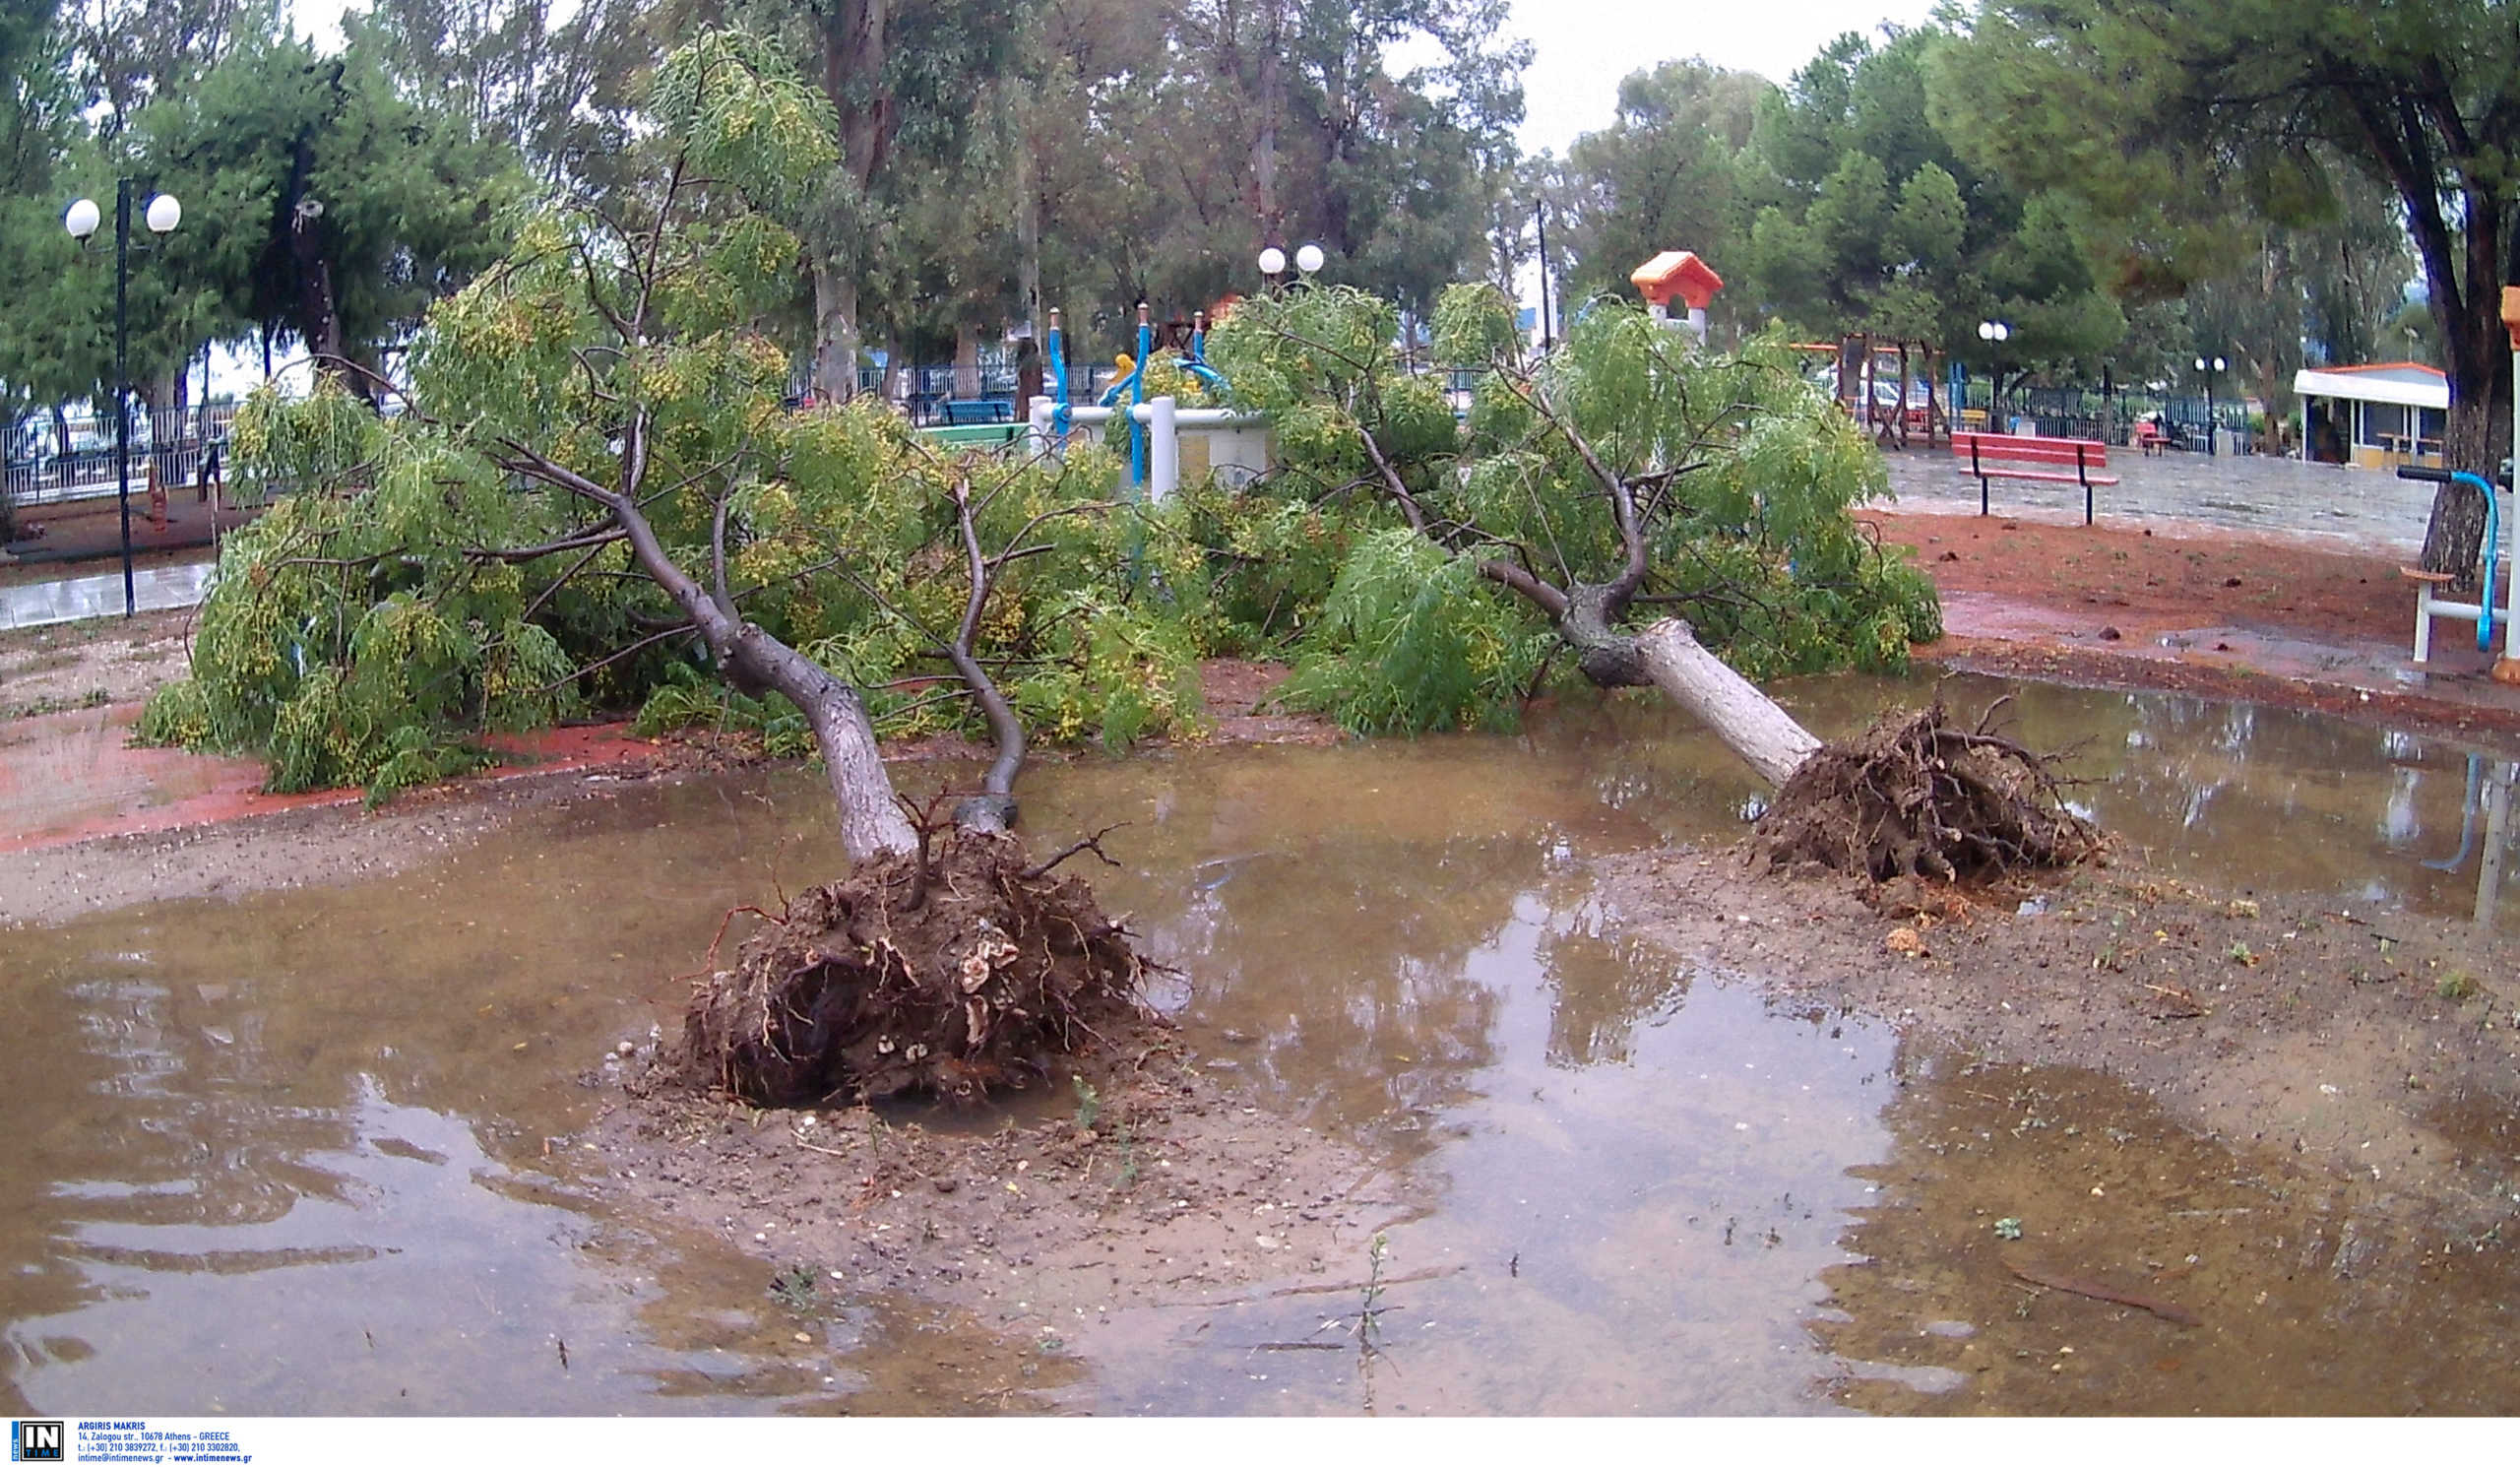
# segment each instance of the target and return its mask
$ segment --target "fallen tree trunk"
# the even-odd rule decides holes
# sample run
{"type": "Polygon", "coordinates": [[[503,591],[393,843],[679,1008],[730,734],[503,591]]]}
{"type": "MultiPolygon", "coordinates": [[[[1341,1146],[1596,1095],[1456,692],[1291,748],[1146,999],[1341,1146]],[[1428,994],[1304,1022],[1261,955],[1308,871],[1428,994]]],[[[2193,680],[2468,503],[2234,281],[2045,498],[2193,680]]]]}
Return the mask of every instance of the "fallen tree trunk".
{"type": "Polygon", "coordinates": [[[1823,744],[1772,699],[1696,641],[1691,626],[1675,617],[1654,623],[1634,640],[1641,667],[1652,684],[1702,722],[1772,786],[1781,787],[1823,744]]]}

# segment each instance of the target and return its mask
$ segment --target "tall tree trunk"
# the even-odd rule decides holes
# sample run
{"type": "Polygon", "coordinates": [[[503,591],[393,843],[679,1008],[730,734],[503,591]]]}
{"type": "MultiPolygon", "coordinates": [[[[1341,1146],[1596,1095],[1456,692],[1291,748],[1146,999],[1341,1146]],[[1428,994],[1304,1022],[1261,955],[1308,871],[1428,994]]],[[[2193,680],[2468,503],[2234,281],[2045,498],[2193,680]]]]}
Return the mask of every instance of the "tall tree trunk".
{"type": "MultiPolygon", "coordinates": [[[[1016,141],[1017,209],[1016,220],[1017,253],[1016,263],[1019,303],[1026,340],[1038,344],[1043,340],[1043,315],[1040,297],[1040,239],[1041,206],[1036,160],[1029,133],[1016,141]]],[[[1025,405],[1018,403],[1019,415],[1025,405]]]]}
{"type": "Polygon", "coordinates": [[[857,327],[857,286],[855,280],[828,261],[817,259],[812,269],[815,302],[815,344],[810,385],[817,396],[827,402],[844,401],[854,394],[859,337],[857,327]]]}
{"type": "Polygon", "coordinates": [[[958,398],[976,398],[980,395],[979,333],[977,328],[968,323],[957,323],[956,334],[954,395],[958,398]]]}
{"type": "MultiPolygon", "coordinates": [[[[2494,479],[2509,442],[2511,382],[2507,341],[2497,321],[2488,337],[2483,331],[2471,332],[2472,344],[2452,358],[2451,402],[2447,415],[2443,457],[2446,466],[2494,479]]],[[[2424,569],[2459,575],[2456,589],[2473,591],[2480,571],[2487,512],[2484,496],[2469,486],[2451,481],[2436,489],[2422,559],[2424,569]]]]}
{"type": "Polygon", "coordinates": [[[1267,0],[1267,14],[1258,62],[1258,84],[1261,120],[1252,144],[1254,206],[1262,246],[1284,245],[1283,215],[1277,193],[1277,127],[1283,111],[1282,58],[1285,40],[1285,18],[1280,0],[1267,0]]]}
{"type": "MultiPolygon", "coordinates": [[[[2431,314],[2441,331],[2451,400],[2445,427],[2445,467],[2494,479],[2508,447],[2512,392],[2508,338],[2499,321],[2499,284],[2504,267],[2503,245],[2509,211],[2498,199],[2472,185],[2461,192],[2468,226],[2458,238],[2465,248],[2464,269],[2451,279],[2446,240],[2424,252],[2431,314]]],[[[2468,486],[2451,481],[2436,491],[2421,563],[2426,570],[2459,576],[2453,590],[2475,591],[2479,575],[2487,511],[2484,497],[2468,486]]]]}
{"type": "MultiPolygon", "coordinates": [[[[841,0],[827,14],[822,33],[823,88],[839,118],[840,167],[854,192],[858,209],[871,208],[875,180],[888,157],[896,104],[885,83],[891,0],[841,0]]],[[[835,402],[853,394],[859,334],[856,251],[836,250],[837,241],[824,240],[814,267],[815,310],[814,390],[835,402]]]]}

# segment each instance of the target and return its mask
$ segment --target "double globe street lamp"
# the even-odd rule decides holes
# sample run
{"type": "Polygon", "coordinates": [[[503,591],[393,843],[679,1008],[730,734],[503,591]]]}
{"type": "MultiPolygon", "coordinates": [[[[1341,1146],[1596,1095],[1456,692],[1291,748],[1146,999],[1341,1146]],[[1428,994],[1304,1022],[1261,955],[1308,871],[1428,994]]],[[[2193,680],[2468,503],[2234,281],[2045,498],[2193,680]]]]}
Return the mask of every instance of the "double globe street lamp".
{"type": "Polygon", "coordinates": [[[2215,399],[2216,376],[2228,367],[2227,358],[2217,355],[2209,360],[2201,355],[2194,359],[2195,370],[2205,375],[2207,406],[2207,445],[2209,456],[2218,453],[2219,434],[2215,399]]]}
{"type": "Polygon", "coordinates": [[[2011,333],[2008,323],[1983,319],[1977,326],[1977,333],[1981,341],[1992,348],[1990,371],[1991,379],[1988,412],[1988,427],[1991,431],[1997,427],[2001,412],[2000,403],[2001,371],[2001,345],[2008,340],[2011,333]]]}
{"type": "MultiPolygon", "coordinates": [[[[115,371],[116,446],[122,565],[127,618],[137,613],[129,495],[129,385],[127,369],[127,286],[133,188],[131,179],[117,180],[115,215],[115,371]]],[[[101,225],[101,211],[94,201],[82,197],[68,208],[63,221],[70,235],[85,247],[101,225]]],[[[160,236],[172,232],[181,222],[181,205],[172,195],[159,193],[150,199],[143,214],[148,230],[160,236]]]]}
{"type": "MultiPolygon", "coordinates": [[[[1289,257],[1282,248],[1272,243],[1261,251],[1256,262],[1260,272],[1276,285],[1288,269],[1289,257]]],[[[1318,273],[1326,263],[1326,256],[1318,244],[1307,242],[1295,251],[1292,260],[1295,270],[1307,277],[1318,273]]]]}

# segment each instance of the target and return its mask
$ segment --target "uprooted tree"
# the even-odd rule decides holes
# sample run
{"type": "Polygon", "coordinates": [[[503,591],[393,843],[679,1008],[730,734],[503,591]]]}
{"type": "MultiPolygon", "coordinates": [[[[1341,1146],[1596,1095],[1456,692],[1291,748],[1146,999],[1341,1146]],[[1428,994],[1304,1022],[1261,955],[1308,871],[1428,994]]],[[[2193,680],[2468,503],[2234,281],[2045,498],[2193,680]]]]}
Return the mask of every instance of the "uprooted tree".
{"type": "Polygon", "coordinates": [[[1133,1009],[1140,960],[1082,881],[1053,869],[1092,841],[1037,862],[1008,832],[1025,742],[1022,710],[1123,736],[1196,712],[1177,652],[1129,606],[1107,460],[984,462],[938,457],[880,407],[785,412],[789,355],[763,332],[795,291],[795,240],[782,222],[832,152],[823,101],[740,33],[709,32],[674,54],[658,73],[654,176],[630,213],[561,205],[526,220],[506,260],[430,314],[400,414],[381,418],[340,392],[258,397],[238,420],[239,460],[296,488],[229,543],[197,631],[194,676],[152,702],[145,737],[264,752],[277,789],[360,781],[382,793],[484,760],[483,734],[542,727],[582,706],[641,704],[649,724],[741,711],[776,737],[785,702],[823,759],[852,873],[790,902],[694,998],[684,1055],[693,1077],[771,1104],[919,1090],[973,1094],[1011,1083],[1133,1009]],[[996,746],[981,788],[944,816],[900,799],[876,747],[878,715],[908,727],[979,726],[996,746]]]}
{"type": "Polygon", "coordinates": [[[1351,289],[1299,289],[1244,303],[1210,349],[1240,400],[1272,416],[1282,466],[1269,484],[1290,502],[1344,519],[1346,553],[1288,694],[1365,730],[1494,722],[1539,684],[1560,654],[1595,687],[1653,686],[1698,718],[1778,792],[1760,832],[1769,858],[1867,873],[1955,875],[2075,861],[2092,850],[2093,833],[2065,808],[2044,760],[1986,729],[1951,728],[1938,707],[1843,746],[1827,747],[1744,675],[1904,668],[1911,643],[1940,634],[1939,606],[1928,579],[1869,537],[1849,511],[1885,488],[1881,460],[1773,342],[1712,356],[1641,311],[1603,299],[1582,312],[1562,349],[1527,365],[1509,302],[1490,287],[1451,289],[1435,312],[1434,360],[1472,370],[1467,422],[1458,422],[1442,377],[1409,369],[1391,305],[1351,289]]]}

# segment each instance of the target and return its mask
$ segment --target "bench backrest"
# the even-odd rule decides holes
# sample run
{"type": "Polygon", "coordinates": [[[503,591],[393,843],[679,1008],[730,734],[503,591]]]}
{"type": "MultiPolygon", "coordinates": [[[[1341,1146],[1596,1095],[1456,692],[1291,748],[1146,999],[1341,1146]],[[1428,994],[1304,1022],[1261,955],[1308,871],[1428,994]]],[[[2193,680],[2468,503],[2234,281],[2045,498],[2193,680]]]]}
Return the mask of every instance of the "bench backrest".
{"type": "Polygon", "coordinates": [[[2049,464],[2101,468],[2107,465],[2107,444],[2098,441],[1962,432],[1951,435],[1951,448],[1956,457],[1965,461],[1975,460],[2049,464]]]}
{"type": "Polygon", "coordinates": [[[972,425],[1001,423],[1012,420],[1012,402],[1002,399],[950,400],[942,405],[945,420],[951,425],[972,425]]]}

